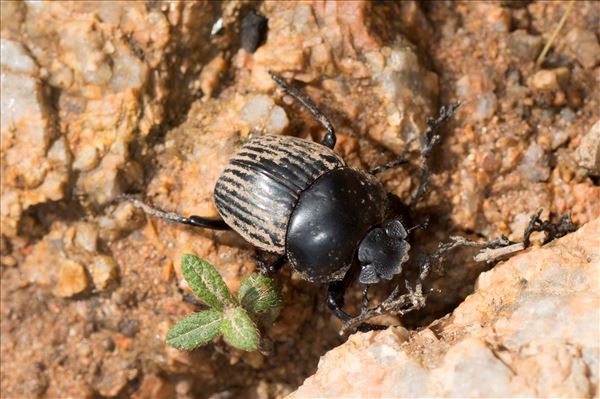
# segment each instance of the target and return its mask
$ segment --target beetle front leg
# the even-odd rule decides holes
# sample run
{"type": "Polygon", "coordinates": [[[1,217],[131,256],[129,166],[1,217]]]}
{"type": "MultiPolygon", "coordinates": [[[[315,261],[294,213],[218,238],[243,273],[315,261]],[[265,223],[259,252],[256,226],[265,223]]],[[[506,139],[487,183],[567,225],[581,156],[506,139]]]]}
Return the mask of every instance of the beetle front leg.
{"type": "Polygon", "coordinates": [[[342,310],[344,303],[344,296],[346,289],[341,282],[337,281],[336,282],[330,283],[328,287],[327,300],[327,304],[328,306],[338,318],[344,322],[347,322],[352,317],[342,310]]]}
{"type": "Polygon", "coordinates": [[[427,121],[427,127],[424,133],[424,141],[421,153],[421,160],[420,167],[421,173],[419,186],[409,204],[409,208],[413,208],[417,202],[424,194],[426,192],[429,181],[429,157],[433,148],[438,144],[441,139],[440,135],[434,133],[438,129],[453,116],[460,103],[454,103],[447,107],[442,105],[438,117],[434,119],[430,117],[427,121]]]}
{"type": "MultiPolygon", "coordinates": [[[[354,318],[351,316],[342,309],[344,305],[344,295],[349,283],[346,277],[341,281],[337,281],[329,284],[327,298],[327,302],[328,306],[339,319],[346,325],[354,318]]],[[[356,328],[357,331],[366,332],[376,330],[384,330],[388,326],[370,324],[366,323],[361,323],[356,328]]]]}
{"type": "Polygon", "coordinates": [[[524,233],[524,239],[523,244],[525,249],[529,246],[531,234],[534,232],[544,232],[546,236],[542,244],[543,245],[557,238],[559,238],[569,233],[576,231],[578,227],[573,223],[570,214],[563,215],[560,219],[558,223],[552,223],[549,221],[542,221],[540,218],[543,209],[539,209],[531,218],[529,223],[524,233]]]}
{"type": "Polygon", "coordinates": [[[265,258],[259,254],[253,256],[253,258],[257,264],[257,266],[261,273],[267,276],[271,276],[277,272],[285,265],[287,258],[285,255],[279,255],[274,261],[270,262],[264,259],[265,258]]]}

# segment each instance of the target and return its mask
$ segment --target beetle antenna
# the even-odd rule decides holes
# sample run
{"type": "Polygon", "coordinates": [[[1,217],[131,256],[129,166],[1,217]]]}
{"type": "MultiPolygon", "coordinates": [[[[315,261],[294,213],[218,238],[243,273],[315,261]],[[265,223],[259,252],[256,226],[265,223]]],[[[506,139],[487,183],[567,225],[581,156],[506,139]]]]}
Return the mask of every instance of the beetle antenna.
{"type": "Polygon", "coordinates": [[[424,230],[428,228],[429,224],[429,218],[428,216],[424,222],[411,227],[408,229],[407,230],[407,234],[409,234],[415,230],[419,229],[424,230]]]}
{"type": "Polygon", "coordinates": [[[274,81],[280,86],[282,87],[285,92],[306,108],[315,119],[327,132],[321,143],[332,150],[336,143],[336,135],[332,124],[330,120],[316,105],[309,97],[297,89],[291,86],[281,77],[270,70],[268,71],[274,81]]]}

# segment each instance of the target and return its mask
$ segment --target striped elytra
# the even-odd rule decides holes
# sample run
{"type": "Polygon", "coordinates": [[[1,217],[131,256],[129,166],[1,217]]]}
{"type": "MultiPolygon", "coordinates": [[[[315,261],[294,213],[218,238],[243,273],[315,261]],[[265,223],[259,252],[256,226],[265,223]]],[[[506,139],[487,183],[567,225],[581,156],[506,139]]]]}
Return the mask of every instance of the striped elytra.
{"type": "Polygon", "coordinates": [[[214,192],[215,203],[220,214],[226,223],[246,240],[261,250],[279,254],[285,254],[285,241],[288,222],[301,193],[323,174],[332,170],[345,166],[344,161],[332,150],[318,143],[290,136],[258,136],[250,139],[229,162],[216,184],[214,192]]]}

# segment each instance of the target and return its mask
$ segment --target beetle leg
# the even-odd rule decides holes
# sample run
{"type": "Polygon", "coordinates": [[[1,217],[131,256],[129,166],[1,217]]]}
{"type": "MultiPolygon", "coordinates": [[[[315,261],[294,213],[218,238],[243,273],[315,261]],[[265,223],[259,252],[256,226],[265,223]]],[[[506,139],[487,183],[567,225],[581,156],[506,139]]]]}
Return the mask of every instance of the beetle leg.
{"type": "Polygon", "coordinates": [[[363,297],[361,303],[362,308],[364,309],[368,308],[369,299],[368,296],[368,291],[369,285],[365,285],[363,289],[363,297]]]}
{"type": "Polygon", "coordinates": [[[261,272],[263,274],[267,276],[271,276],[280,270],[284,266],[287,259],[285,255],[279,255],[273,262],[269,262],[259,255],[257,255],[252,257],[257,264],[258,268],[261,272]]]}
{"type": "Polygon", "coordinates": [[[453,116],[460,103],[454,103],[447,107],[442,105],[438,117],[434,119],[430,117],[427,121],[427,127],[424,133],[424,141],[421,153],[421,160],[420,167],[421,173],[419,186],[416,192],[410,202],[408,207],[413,208],[416,203],[424,194],[426,192],[429,180],[429,157],[432,150],[442,137],[434,132],[453,116]]]}
{"type": "Polygon", "coordinates": [[[374,175],[381,173],[389,169],[408,163],[408,160],[404,158],[400,158],[386,163],[382,165],[376,167],[369,170],[368,173],[374,175]]]}
{"type": "Polygon", "coordinates": [[[577,230],[577,226],[572,221],[570,214],[563,215],[560,219],[558,223],[552,223],[549,221],[543,221],[539,218],[543,210],[544,209],[540,209],[532,216],[524,234],[523,246],[526,248],[530,245],[530,237],[533,232],[544,232],[546,235],[542,245],[547,243],[555,239],[577,230]]]}
{"type": "Polygon", "coordinates": [[[230,228],[220,217],[212,218],[197,216],[193,215],[188,217],[184,217],[171,212],[167,212],[156,207],[147,204],[130,195],[127,194],[122,197],[130,201],[133,205],[143,210],[147,214],[154,217],[173,222],[204,228],[216,230],[229,230],[230,228]]]}
{"type": "Polygon", "coordinates": [[[344,294],[347,288],[343,286],[343,281],[335,281],[337,282],[330,283],[328,287],[327,299],[327,303],[328,307],[332,310],[337,317],[344,322],[348,322],[352,317],[342,310],[344,303],[344,294]]]}
{"type": "MultiPolygon", "coordinates": [[[[328,306],[339,319],[345,324],[351,321],[354,318],[351,316],[342,309],[344,305],[344,295],[352,278],[348,278],[348,276],[352,277],[352,273],[348,272],[343,281],[337,281],[329,284],[328,290],[327,301],[328,306]]],[[[383,330],[387,328],[387,326],[362,323],[356,327],[357,331],[366,332],[374,330],[383,330]]]]}
{"type": "Polygon", "coordinates": [[[327,132],[322,141],[323,145],[331,149],[333,149],[336,143],[336,135],[332,124],[328,117],[323,113],[309,97],[297,89],[291,86],[281,77],[270,71],[269,72],[272,78],[277,84],[283,88],[285,92],[306,108],[315,119],[327,132]]]}

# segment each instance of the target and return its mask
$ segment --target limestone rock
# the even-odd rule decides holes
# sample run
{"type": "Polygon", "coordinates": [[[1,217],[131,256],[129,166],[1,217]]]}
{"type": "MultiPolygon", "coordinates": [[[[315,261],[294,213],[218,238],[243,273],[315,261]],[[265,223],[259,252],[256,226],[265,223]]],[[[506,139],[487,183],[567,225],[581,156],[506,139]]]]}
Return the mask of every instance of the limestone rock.
{"type": "Polygon", "coordinates": [[[480,276],[475,291],[450,315],[413,334],[399,334],[402,328],[390,328],[385,331],[354,334],[346,343],[323,356],[316,374],[309,378],[290,398],[319,397],[358,397],[362,398],[409,397],[597,397],[600,342],[599,324],[600,219],[596,219],[572,234],[540,248],[534,248],[512,258],[480,276]]]}
{"type": "Polygon", "coordinates": [[[143,4],[107,3],[31,2],[2,6],[2,189],[2,231],[9,237],[15,236],[23,212],[33,205],[66,199],[64,194],[72,193],[94,204],[105,204],[132,186],[140,186],[143,181],[143,170],[133,152],[145,150],[148,132],[167,120],[176,118],[199,93],[200,85],[193,82],[211,58],[210,42],[203,39],[208,33],[216,4],[165,3],[161,6],[147,7],[143,4]],[[171,81],[176,73],[180,87],[171,81]]]}
{"type": "Polygon", "coordinates": [[[65,141],[56,130],[54,112],[50,104],[51,100],[48,88],[39,78],[39,67],[23,45],[15,41],[3,38],[0,41],[1,55],[1,136],[2,180],[1,209],[3,234],[14,236],[22,212],[30,206],[50,200],[56,201],[63,198],[69,175],[70,155],[65,141]]]}

